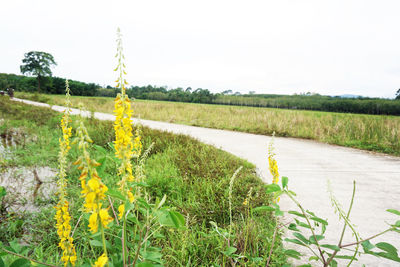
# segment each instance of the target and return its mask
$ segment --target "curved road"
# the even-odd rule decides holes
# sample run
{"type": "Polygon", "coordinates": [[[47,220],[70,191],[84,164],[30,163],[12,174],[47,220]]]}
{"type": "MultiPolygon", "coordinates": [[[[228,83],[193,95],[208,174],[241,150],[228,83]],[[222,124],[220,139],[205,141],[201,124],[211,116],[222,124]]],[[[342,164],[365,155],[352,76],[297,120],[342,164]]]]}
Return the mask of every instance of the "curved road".
{"type": "MultiPolygon", "coordinates": [[[[336,197],[342,204],[346,211],[351,197],[353,180],[357,181],[357,189],[354,205],[350,218],[363,239],[369,237],[385,229],[388,222],[394,223],[400,217],[385,211],[387,209],[395,209],[400,210],[400,158],[391,156],[331,145],[300,139],[276,137],[274,143],[276,157],[281,175],[289,177],[289,188],[297,193],[297,197],[305,208],[315,212],[319,217],[328,219],[327,239],[323,243],[331,242],[337,244],[343,224],[338,221],[338,217],[333,210],[327,189],[327,181],[330,181],[336,197]]],[[[271,177],[268,171],[267,160],[267,147],[272,137],[230,131],[205,128],[145,120],[139,120],[142,125],[155,129],[189,135],[203,142],[222,149],[246,160],[256,165],[259,176],[267,183],[271,182],[271,177]]],[[[400,263],[372,257],[364,254],[353,266],[360,266],[362,262],[368,266],[400,266],[400,263]]],[[[375,239],[374,243],[385,240],[400,249],[400,233],[388,233],[381,238],[375,239]]],[[[295,206],[283,196],[280,203],[282,210],[295,209],[295,206]]],[[[102,120],[114,120],[114,115],[95,112],[95,117],[102,120]]],[[[36,105],[50,107],[46,104],[13,98],[14,100],[36,105]]],[[[348,233],[343,244],[354,242],[354,238],[348,233]]],[[[61,111],[65,108],[60,106],[52,106],[52,110],[61,111]]],[[[73,109],[71,113],[78,114],[79,110],[73,109]]]]}

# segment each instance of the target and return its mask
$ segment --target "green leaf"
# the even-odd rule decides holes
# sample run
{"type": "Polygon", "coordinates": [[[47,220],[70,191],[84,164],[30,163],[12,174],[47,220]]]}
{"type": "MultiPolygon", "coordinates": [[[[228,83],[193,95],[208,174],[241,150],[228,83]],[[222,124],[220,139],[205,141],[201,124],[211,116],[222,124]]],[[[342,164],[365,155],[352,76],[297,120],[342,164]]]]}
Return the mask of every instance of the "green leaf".
{"type": "Polygon", "coordinates": [[[325,238],[324,236],[320,235],[312,235],[309,237],[309,241],[313,244],[317,244],[317,241],[319,241],[325,238]]]}
{"type": "Polygon", "coordinates": [[[299,217],[305,218],[305,217],[302,213],[295,211],[288,211],[289,214],[295,215],[299,217]]]}
{"type": "Polygon", "coordinates": [[[296,232],[294,232],[293,235],[294,236],[298,239],[302,241],[302,242],[306,244],[310,244],[310,241],[306,238],[300,233],[296,232]]]}
{"type": "MultiPolygon", "coordinates": [[[[90,245],[95,246],[93,247],[98,247],[103,248],[103,243],[101,241],[94,239],[89,241],[90,245]]],[[[110,243],[106,240],[106,247],[108,250],[112,250],[113,248],[110,243]]]]}
{"type": "Polygon", "coordinates": [[[8,267],[18,267],[29,266],[29,260],[21,258],[17,259],[8,267]]]}
{"type": "Polygon", "coordinates": [[[312,267],[312,265],[310,264],[304,264],[302,265],[297,266],[299,267],[312,267]]]}
{"type": "Polygon", "coordinates": [[[15,252],[19,254],[21,251],[21,247],[16,239],[15,239],[10,242],[10,246],[15,252]]]}
{"type": "Polygon", "coordinates": [[[281,191],[281,189],[279,185],[277,184],[270,184],[265,186],[266,190],[266,192],[267,194],[279,191],[281,191]]]}
{"type": "Polygon", "coordinates": [[[97,167],[97,171],[100,176],[102,176],[104,172],[106,164],[105,165],[107,157],[102,157],[102,158],[97,161],[101,164],[101,165],[97,167]]]}
{"type": "Polygon", "coordinates": [[[94,144],[93,143],[93,147],[98,151],[104,154],[107,154],[108,152],[106,149],[101,146],[94,144]]]}
{"type": "Polygon", "coordinates": [[[155,266],[151,263],[146,262],[142,262],[135,265],[137,267],[151,267],[155,266]]]}
{"type": "Polygon", "coordinates": [[[5,267],[5,264],[1,257],[0,258],[0,267],[5,267]]]}
{"type": "Polygon", "coordinates": [[[319,246],[330,249],[335,251],[339,251],[340,249],[341,248],[336,245],[323,244],[319,246]]]}
{"type": "Polygon", "coordinates": [[[364,252],[368,253],[366,252],[368,252],[375,247],[369,240],[362,242],[361,244],[364,250],[364,252]]]}
{"type": "Polygon", "coordinates": [[[396,221],[395,225],[396,227],[400,227],[400,220],[398,221],[396,221]]]}
{"type": "Polygon", "coordinates": [[[171,227],[179,228],[184,226],[185,224],[185,220],[183,216],[179,212],[173,211],[161,210],[157,212],[158,216],[158,220],[160,224],[164,226],[171,227]]]}
{"type": "Polygon", "coordinates": [[[318,217],[310,217],[311,220],[318,222],[324,225],[328,225],[328,222],[327,221],[322,219],[318,217]]]}
{"type": "Polygon", "coordinates": [[[126,201],[126,198],[118,191],[110,189],[109,188],[105,194],[111,197],[119,199],[123,201],[126,201]]]}
{"type": "Polygon", "coordinates": [[[237,251],[237,248],[233,247],[228,247],[225,251],[221,252],[225,255],[228,256],[230,256],[237,251]]]}
{"type": "Polygon", "coordinates": [[[266,206],[259,206],[261,207],[257,207],[251,210],[254,212],[258,212],[269,211],[275,211],[275,208],[274,207],[266,206]]]}
{"type": "Polygon", "coordinates": [[[178,228],[185,226],[185,219],[183,215],[178,212],[174,211],[170,211],[169,214],[173,222],[175,227],[178,228]]]}
{"type": "Polygon", "coordinates": [[[397,250],[394,246],[388,243],[384,242],[380,242],[375,245],[376,247],[387,252],[391,255],[393,255],[397,257],[398,257],[397,250]]]}
{"type": "Polygon", "coordinates": [[[1,186],[0,187],[0,201],[2,198],[3,197],[7,194],[5,187],[1,186]]]}
{"type": "Polygon", "coordinates": [[[282,179],[281,184],[282,182],[282,188],[285,189],[288,183],[288,177],[283,176],[282,179]]]}
{"type": "Polygon", "coordinates": [[[301,231],[298,229],[296,224],[295,223],[291,223],[288,228],[289,230],[294,231],[299,231],[297,232],[301,231]]]}
{"type": "Polygon", "coordinates": [[[305,246],[305,244],[297,239],[293,239],[285,238],[286,243],[287,242],[290,242],[298,245],[305,246]]]}
{"type": "Polygon", "coordinates": [[[400,216],[400,211],[393,209],[387,209],[386,211],[394,214],[400,216]]]}
{"type": "Polygon", "coordinates": [[[158,203],[157,208],[157,209],[161,208],[164,203],[165,203],[167,196],[165,193],[164,195],[160,202],[158,203]]]}
{"type": "Polygon", "coordinates": [[[310,258],[309,256],[309,261],[318,261],[319,259],[319,257],[315,256],[311,256],[310,258]]]}
{"type": "Polygon", "coordinates": [[[284,251],[285,255],[286,255],[293,258],[298,259],[300,259],[301,253],[300,253],[297,251],[292,249],[288,249],[284,251]]]}

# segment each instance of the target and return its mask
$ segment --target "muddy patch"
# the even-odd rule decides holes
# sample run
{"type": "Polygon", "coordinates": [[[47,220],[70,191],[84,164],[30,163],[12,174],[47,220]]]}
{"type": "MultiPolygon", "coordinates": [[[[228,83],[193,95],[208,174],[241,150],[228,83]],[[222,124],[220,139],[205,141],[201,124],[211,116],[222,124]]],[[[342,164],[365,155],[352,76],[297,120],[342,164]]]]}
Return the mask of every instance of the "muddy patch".
{"type": "Polygon", "coordinates": [[[54,205],[52,202],[52,198],[55,194],[57,189],[57,184],[55,178],[57,173],[56,170],[46,167],[21,167],[19,168],[9,168],[0,174],[0,185],[5,188],[7,193],[3,200],[3,207],[9,212],[36,212],[45,206],[54,205]]]}

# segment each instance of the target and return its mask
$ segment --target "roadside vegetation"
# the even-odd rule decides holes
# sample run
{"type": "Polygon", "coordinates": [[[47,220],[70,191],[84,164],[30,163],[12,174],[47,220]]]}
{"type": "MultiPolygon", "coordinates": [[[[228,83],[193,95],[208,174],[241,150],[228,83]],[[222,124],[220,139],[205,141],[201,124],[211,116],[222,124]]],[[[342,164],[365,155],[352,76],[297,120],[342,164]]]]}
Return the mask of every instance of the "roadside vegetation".
{"type": "MultiPolygon", "coordinates": [[[[272,108],[240,107],[234,106],[200,104],[158,101],[135,100],[135,104],[137,108],[136,117],[143,119],[162,121],[197,126],[238,131],[266,135],[271,135],[275,132],[276,136],[293,137],[310,139],[326,143],[397,155],[400,155],[400,117],[326,112],[276,109],[272,108]]],[[[79,102],[84,103],[88,110],[109,113],[113,112],[113,99],[105,97],[86,97],[76,96],[71,99],[73,107],[78,107],[79,102]]],[[[17,97],[59,105],[63,105],[63,96],[57,95],[41,95],[16,92],[17,97]]]]}
{"type": "MultiPolygon", "coordinates": [[[[266,195],[261,181],[255,174],[254,166],[225,152],[199,142],[189,137],[143,128],[141,132],[144,150],[154,143],[145,164],[146,181],[148,194],[154,202],[167,195],[165,206],[173,207],[185,217],[185,225],[177,229],[168,229],[160,231],[152,244],[161,248],[160,262],[166,266],[203,266],[227,264],[232,255],[244,255],[239,261],[265,265],[272,241],[275,225],[271,212],[261,212],[249,215],[248,208],[269,205],[270,197],[266,195]],[[232,175],[240,166],[244,167],[238,174],[232,187],[232,234],[230,246],[226,243],[226,234],[221,236],[221,229],[227,229],[230,224],[229,205],[229,186],[232,175]],[[228,250],[229,246],[238,248],[234,252],[228,250]],[[251,190],[251,200],[247,198],[251,190]]],[[[0,105],[1,123],[0,130],[2,137],[13,131],[19,131],[30,137],[24,144],[18,140],[16,146],[10,148],[11,156],[2,159],[2,172],[14,168],[22,169],[27,167],[31,169],[46,166],[57,169],[58,144],[61,131],[59,124],[62,115],[47,108],[34,107],[10,101],[7,97],[1,97],[0,105]]],[[[5,208],[13,193],[8,191],[1,203],[0,241],[16,253],[59,266],[61,258],[57,247],[58,239],[54,222],[56,199],[55,195],[49,200],[36,199],[35,203],[40,207],[40,212],[9,212],[5,208]]],[[[103,163],[101,167],[102,181],[110,187],[115,183],[117,167],[114,161],[103,159],[113,157],[114,153],[110,146],[114,139],[113,122],[84,119],[89,134],[94,142],[90,152],[94,159],[103,163]]],[[[79,172],[73,164],[80,153],[75,145],[71,147],[67,162],[67,193],[71,200],[70,205],[71,220],[73,230],[82,214],[80,210],[83,200],[80,196],[79,172]]],[[[96,237],[85,229],[89,219],[84,215],[74,234],[74,241],[78,256],[77,267],[91,262],[86,259],[96,259],[99,249],[96,237]]],[[[276,240],[270,262],[276,266],[281,266],[286,260],[279,235],[276,240]]],[[[6,266],[18,258],[17,256],[0,254],[6,266]]],[[[117,239],[112,238],[107,246],[113,247],[117,239]]],[[[107,238],[119,233],[110,231],[107,238]]],[[[72,117],[73,122],[78,118],[72,117]]]]}

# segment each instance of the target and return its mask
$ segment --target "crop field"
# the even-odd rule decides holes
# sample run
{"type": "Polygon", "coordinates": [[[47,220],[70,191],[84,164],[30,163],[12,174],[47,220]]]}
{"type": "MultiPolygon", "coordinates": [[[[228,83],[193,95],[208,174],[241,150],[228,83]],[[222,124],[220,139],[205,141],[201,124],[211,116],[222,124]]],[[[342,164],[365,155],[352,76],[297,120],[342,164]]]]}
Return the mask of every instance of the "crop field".
{"type": "MultiPolygon", "coordinates": [[[[267,108],[245,107],[217,105],[141,100],[135,100],[136,107],[134,116],[138,118],[213,128],[231,130],[266,135],[271,135],[275,132],[277,136],[295,137],[315,140],[321,142],[385,153],[396,155],[400,155],[400,117],[396,116],[352,114],[313,111],[291,110],[267,108]]],[[[114,108],[113,98],[99,97],[83,97],[77,96],[71,98],[72,106],[77,107],[79,102],[83,103],[88,110],[101,112],[112,113],[114,108]]],[[[50,104],[63,105],[63,96],[57,95],[39,95],[17,92],[16,96],[18,97],[46,102],[50,104]]]]}

